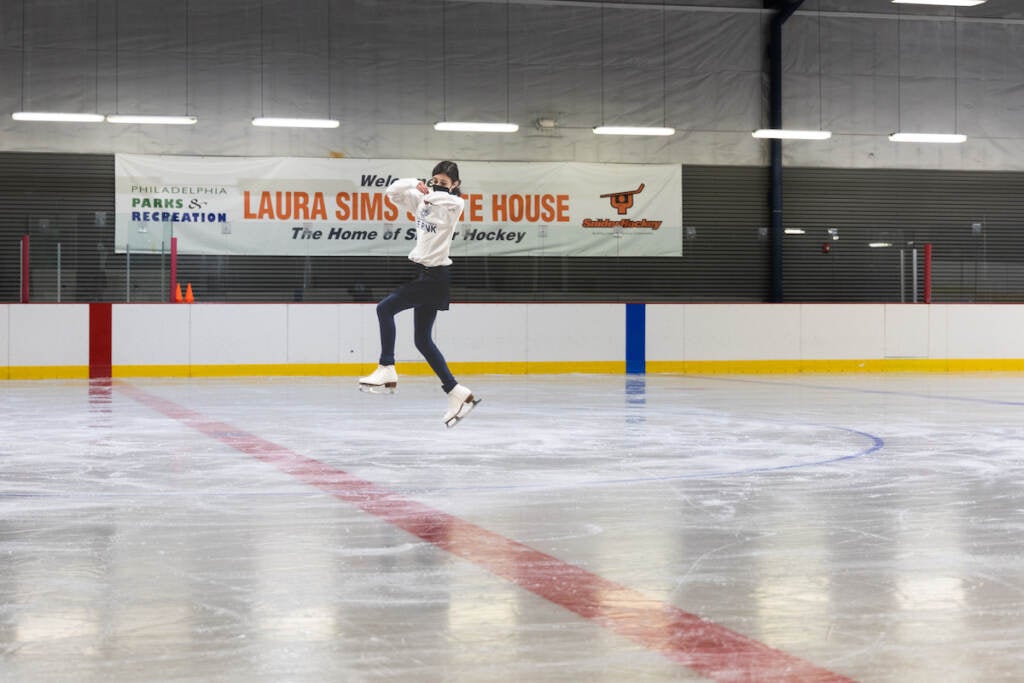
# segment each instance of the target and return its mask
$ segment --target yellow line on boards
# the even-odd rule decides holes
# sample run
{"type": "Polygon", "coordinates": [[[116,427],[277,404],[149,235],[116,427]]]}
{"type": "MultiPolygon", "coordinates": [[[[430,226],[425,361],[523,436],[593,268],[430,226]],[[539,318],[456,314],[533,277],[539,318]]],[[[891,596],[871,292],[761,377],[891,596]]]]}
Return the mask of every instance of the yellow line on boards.
{"type": "Polygon", "coordinates": [[[1024,371],[1024,359],[935,359],[913,358],[891,358],[887,359],[789,360],[739,361],[647,361],[646,368],[648,373],[719,374],[790,374],[813,373],[870,373],[893,372],[978,372],[1001,371],[1009,372],[1024,371]]]}
{"type": "Polygon", "coordinates": [[[89,379],[89,366],[10,366],[5,374],[0,370],[0,378],[12,380],[39,380],[62,379],[89,379]]]}
{"type": "MultiPolygon", "coordinates": [[[[934,372],[1024,372],[1024,359],[953,359],[887,358],[887,359],[667,361],[646,361],[647,374],[776,374],[833,373],[934,372]]],[[[115,365],[112,369],[113,378],[172,377],[344,376],[356,377],[371,373],[376,364],[336,363],[318,364],[152,365],[115,365]]],[[[525,361],[521,362],[473,362],[451,363],[454,375],[494,374],[517,375],[564,374],[624,374],[625,361],[525,361]]],[[[89,366],[0,366],[0,380],[88,379],[89,366]]],[[[397,364],[399,375],[430,376],[432,371],[424,361],[397,364]]]]}

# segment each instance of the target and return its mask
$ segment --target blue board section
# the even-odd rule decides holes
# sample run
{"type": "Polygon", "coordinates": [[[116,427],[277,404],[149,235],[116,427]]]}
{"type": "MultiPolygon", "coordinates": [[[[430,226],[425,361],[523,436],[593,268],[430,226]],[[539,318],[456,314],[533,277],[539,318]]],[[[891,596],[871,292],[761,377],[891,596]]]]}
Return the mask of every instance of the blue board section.
{"type": "Polygon", "coordinates": [[[630,374],[642,374],[646,372],[646,352],[645,348],[646,328],[645,320],[646,306],[642,303],[628,303],[626,307],[626,372],[630,374]]]}

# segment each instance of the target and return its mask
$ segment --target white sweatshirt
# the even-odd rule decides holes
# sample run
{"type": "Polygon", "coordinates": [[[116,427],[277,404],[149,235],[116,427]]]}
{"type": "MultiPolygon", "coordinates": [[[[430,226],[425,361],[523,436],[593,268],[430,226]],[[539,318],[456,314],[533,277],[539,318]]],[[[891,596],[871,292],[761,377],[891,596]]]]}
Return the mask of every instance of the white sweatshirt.
{"type": "Polygon", "coordinates": [[[408,256],[410,260],[428,267],[445,266],[452,264],[449,254],[454,231],[464,207],[464,200],[460,197],[436,190],[423,195],[417,188],[419,179],[398,179],[387,188],[386,195],[401,209],[412,213],[415,217],[417,229],[417,238],[415,246],[408,256]]]}

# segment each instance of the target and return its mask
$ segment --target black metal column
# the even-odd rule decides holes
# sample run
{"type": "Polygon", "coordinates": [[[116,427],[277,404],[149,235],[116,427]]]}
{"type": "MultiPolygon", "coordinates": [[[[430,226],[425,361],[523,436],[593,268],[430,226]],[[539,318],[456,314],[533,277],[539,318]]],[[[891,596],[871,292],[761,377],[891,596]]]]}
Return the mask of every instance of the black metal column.
{"type": "MultiPolygon", "coordinates": [[[[782,139],[770,139],[770,252],[771,302],[780,303],[784,301],[783,282],[783,184],[782,139]]],[[[782,113],[782,55],[783,25],[801,6],[805,0],[766,0],[765,6],[777,10],[771,21],[768,52],[769,62],[769,126],[774,129],[783,128],[782,113]]]]}

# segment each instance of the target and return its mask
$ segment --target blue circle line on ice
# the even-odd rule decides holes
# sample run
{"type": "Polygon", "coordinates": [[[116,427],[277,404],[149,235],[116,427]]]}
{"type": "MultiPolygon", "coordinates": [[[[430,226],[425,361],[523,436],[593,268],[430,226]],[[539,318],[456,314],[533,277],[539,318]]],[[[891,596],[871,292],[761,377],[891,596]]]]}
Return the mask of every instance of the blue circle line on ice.
{"type": "Polygon", "coordinates": [[[609,479],[581,480],[563,483],[487,485],[452,487],[431,487],[427,489],[416,487],[393,487],[396,491],[400,490],[405,493],[427,491],[432,492],[490,490],[534,490],[576,488],[583,486],[595,486],[705,479],[748,476],[752,475],[823,466],[865,457],[884,448],[885,443],[882,438],[867,432],[845,427],[830,425],[810,425],[844,432],[867,439],[871,444],[855,452],[829,457],[819,460],[766,467],[755,467],[698,473],[609,479]]]}
{"type": "Polygon", "coordinates": [[[1024,401],[1015,401],[980,397],[960,396],[954,396],[942,394],[928,394],[917,392],[837,386],[797,382],[753,379],[746,377],[725,377],[701,375],[688,377],[709,381],[729,382],[775,386],[786,386],[816,390],[855,393],[885,396],[897,396],[939,401],[961,402],[1005,406],[1024,406],[1024,401]]]}
{"type": "MultiPolygon", "coordinates": [[[[850,428],[830,425],[811,425],[844,432],[868,439],[871,444],[858,451],[814,461],[767,467],[757,467],[711,472],[627,478],[572,481],[563,483],[490,485],[444,487],[392,486],[391,490],[404,494],[425,492],[507,490],[535,490],[576,488],[584,486],[599,486],[748,476],[752,475],[823,466],[864,457],[881,450],[886,445],[882,438],[866,432],[850,428]]],[[[176,496],[215,496],[219,497],[250,496],[308,496],[313,494],[290,491],[230,491],[218,490],[196,491],[151,491],[98,492],[0,491],[0,499],[66,497],[94,498],[176,496]]]]}

